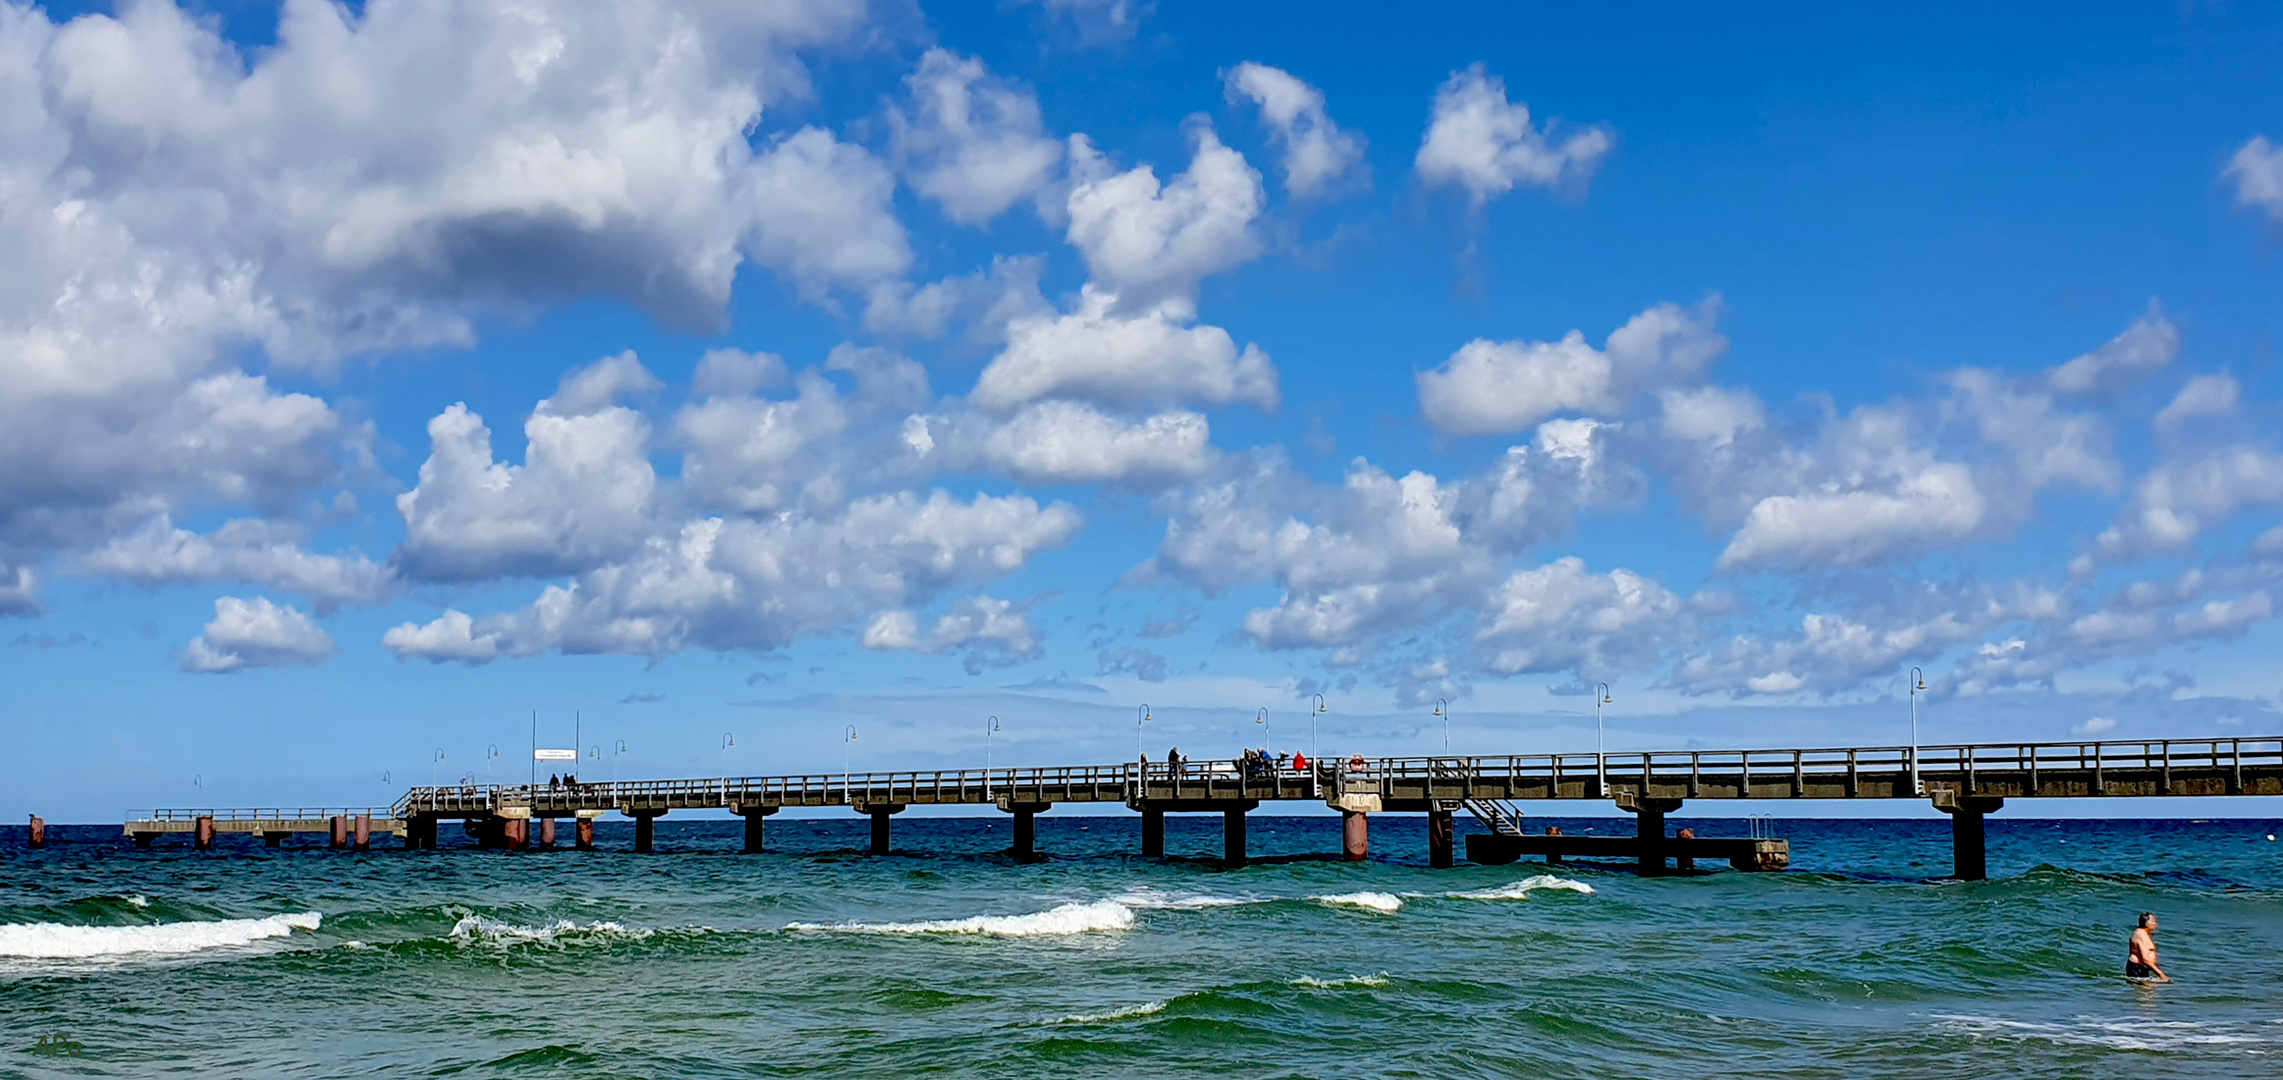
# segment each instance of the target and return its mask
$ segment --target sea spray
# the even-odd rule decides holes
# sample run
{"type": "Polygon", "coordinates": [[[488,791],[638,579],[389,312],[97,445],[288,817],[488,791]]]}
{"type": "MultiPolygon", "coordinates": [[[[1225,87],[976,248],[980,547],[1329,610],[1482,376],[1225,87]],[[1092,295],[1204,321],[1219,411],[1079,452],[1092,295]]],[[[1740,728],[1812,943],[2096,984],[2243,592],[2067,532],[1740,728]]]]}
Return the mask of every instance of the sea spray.
{"type": "Polygon", "coordinates": [[[259,941],[288,936],[293,930],[317,930],[323,918],[319,912],[306,912],[256,918],[130,926],[79,926],[44,923],[0,925],[0,957],[38,959],[89,959],[143,955],[179,955],[246,946],[259,941]]]}
{"type": "Polygon", "coordinates": [[[1136,920],[1132,909],[1114,900],[1102,900],[1089,903],[1066,903],[1046,911],[1019,915],[979,915],[961,919],[876,923],[857,922],[824,924],[794,922],[784,928],[789,931],[894,934],[968,934],[1007,937],[1057,936],[1130,929],[1136,920]]]}

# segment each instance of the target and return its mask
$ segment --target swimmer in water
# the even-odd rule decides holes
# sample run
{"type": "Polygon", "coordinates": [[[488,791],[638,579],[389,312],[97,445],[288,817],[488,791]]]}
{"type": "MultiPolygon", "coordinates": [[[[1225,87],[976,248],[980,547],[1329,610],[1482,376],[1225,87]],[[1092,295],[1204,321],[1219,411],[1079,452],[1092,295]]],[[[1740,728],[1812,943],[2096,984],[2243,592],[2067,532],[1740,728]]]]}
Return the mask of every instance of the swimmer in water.
{"type": "Polygon", "coordinates": [[[2153,913],[2143,912],[2138,916],[2137,925],[2130,938],[2125,972],[2128,979],[2167,982],[2171,981],[2159,965],[2157,947],[2152,936],[2158,928],[2158,919],[2153,913]]]}

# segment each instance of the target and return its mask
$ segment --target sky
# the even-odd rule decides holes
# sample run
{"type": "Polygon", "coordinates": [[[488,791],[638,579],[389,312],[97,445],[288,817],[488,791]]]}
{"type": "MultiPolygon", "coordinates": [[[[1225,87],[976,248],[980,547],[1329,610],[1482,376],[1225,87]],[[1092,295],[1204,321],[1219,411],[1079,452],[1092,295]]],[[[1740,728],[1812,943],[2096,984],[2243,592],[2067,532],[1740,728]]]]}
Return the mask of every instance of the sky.
{"type": "Polygon", "coordinates": [[[0,815],[103,822],[146,806],[385,805],[415,782],[527,778],[532,744],[579,748],[586,778],[1095,763],[1254,746],[1376,755],[1904,744],[1966,741],[2254,737],[2283,733],[2282,586],[2283,10],[2227,3],[1846,11],[1817,6],[1237,5],[1091,0],[920,6],[901,2],[525,4],[152,2],[33,6],[0,0],[0,577],[0,815]]]}

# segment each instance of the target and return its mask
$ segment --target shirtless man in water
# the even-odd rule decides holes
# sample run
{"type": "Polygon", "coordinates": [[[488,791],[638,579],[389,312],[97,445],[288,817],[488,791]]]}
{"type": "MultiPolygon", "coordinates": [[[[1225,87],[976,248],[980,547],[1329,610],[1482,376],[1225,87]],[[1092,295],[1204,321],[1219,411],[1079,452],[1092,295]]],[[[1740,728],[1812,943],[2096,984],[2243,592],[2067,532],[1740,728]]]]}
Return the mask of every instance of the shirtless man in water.
{"type": "Polygon", "coordinates": [[[2152,936],[2158,927],[2158,919],[2152,912],[2139,914],[2137,926],[2130,936],[2126,966],[2126,978],[2167,982],[2171,981],[2159,965],[2157,947],[2152,936]]]}

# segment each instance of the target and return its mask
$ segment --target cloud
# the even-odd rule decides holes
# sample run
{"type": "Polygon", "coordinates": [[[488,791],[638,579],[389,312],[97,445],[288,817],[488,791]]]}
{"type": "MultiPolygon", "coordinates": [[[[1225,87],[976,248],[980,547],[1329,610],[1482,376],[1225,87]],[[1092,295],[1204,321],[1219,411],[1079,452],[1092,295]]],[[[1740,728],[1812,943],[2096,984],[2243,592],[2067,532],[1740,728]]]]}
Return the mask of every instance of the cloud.
{"type": "Polygon", "coordinates": [[[2107,717],[2094,717],[2072,728],[2071,733],[2083,737],[2099,736],[2114,730],[2118,724],[2115,719],[2107,717]]]}
{"type": "Polygon", "coordinates": [[[1284,182],[1288,194],[1299,199],[1325,194],[1359,171],[1363,163],[1363,139],[1357,134],[1340,129],[1328,116],[1322,90],[1278,68],[1247,61],[1228,71],[1225,78],[1229,100],[1250,99],[1259,109],[1262,126],[1269,130],[1272,141],[1283,149],[1284,182]]]}
{"type": "Polygon", "coordinates": [[[1479,63],[1451,75],[1437,91],[1430,125],[1414,162],[1421,180],[1429,186],[1456,185],[1466,188],[1476,207],[1521,185],[1552,186],[1587,180],[1614,144],[1610,133],[1596,125],[1554,141],[1550,130],[1533,127],[1528,106],[1508,101],[1505,84],[1479,63]]]}
{"type": "Polygon", "coordinates": [[[1415,376],[1422,412],[1431,426],[1445,434],[1491,434],[1526,430],[1552,414],[1568,411],[1610,414],[1624,411],[1635,394],[1668,386],[1684,387],[1700,382],[1728,343],[1715,327],[1722,308],[1716,297],[1691,310],[1665,303],[1641,312],[1607,337],[1603,349],[1593,349],[1575,329],[1556,342],[1496,342],[1476,338],[1440,366],[1415,376]]]}
{"type": "Polygon", "coordinates": [[[1130,647],[1103,651],[1098,656],[1098,675],[1129,674],[1143,682],[1163,682],[1169,677],[1168,661],[1165,656],[1146,649],[1130,647]]]}
{"type": "Polygon", "coordinates": [[[903,610],[884,612],[872,619],[859,640],[866,649],[942,654],[964,650],[967,673],[978,674],[987,666],[1005,666],[1039,657],[1043,650],[1040,637],[1023,612],[1027,606],[987,596],[971,596],[955,602],[923,632],[918,614],[903,610]]]}
{"type": "Polygon", "coordinates": [[[1115,296],[1088,285],[1073,312],[1022,317],[1008,324],[1008,346],[983,370],[969,399],[985,409],[1002,410],[1042,398],[1069,398],[1122,407],[1148,407],[1192,403],[1219,406],[1243,402],[1270,409],[1278,403],[1278,376],[1266,353],[1250,343],[1240,350],[1225,329],[1207,325],[1191,326],[1160,308],[1129,316],[1117,312],[1115,296]]]}
{"type": "Polygon", "coordinates": [[[1021,4],[1035,3],[1046,11],[1051,22],[1067,26],[1080,47],[1115,45],[1132,39],[1138,32],[1141,21],[1148,15],[1154,5],[1143,0],[1019,0],[1021,4]]]}
{"type": "Polygon", "coordinates": [[[1912,473],[1894,476],[1877,488],[1771,496],[1756,503],[1716,562],[1722,569],[1773,561],[1815,565],[1858,565],[1970,534],[1983,522],[1984,500],[1967,468],[1953,463],[1932,463],[1912,473]]]}
{"type": "Polygon", "coordinates": [[[2168,432],[2175,430],[2190,418],[2227,415],[2234,411],[2240,400],[2241,386],[2236,380],[2226,374],[2209,374],[2191,377],[2170,403],[2157,413],[2153,423],[2156,430],[2168,432]]]}
{"type": "Polygon", "coordinates": [[[747,182],[747,197],[755,213],[750,249],[755,260],[778,271],[807,299],[820,300],[835,285],[859,289],[902,274],[911,265],[912,256],[904,228],[893,212],[894,179],[887,167],[862,148],[841,142],[826,132],[811,126],[786,137],[755,162],[747,182]]]}
{"type": "Polygon", "coordinates": [[[1096,283],[1129,309],[1147,309],[1172,302],[1184,316],[1193,311],[1195,290],[1201,279],[1249,261],[1262,247],[1251,225],[1265,205],[1261,179],[1240,153],[1221,143],[1210,126],[1195,122],[1188,128],[1194,148],[1189,169],[1162,185],[1149,164],[1114,174],[1081,135],[1072,141],[1072,172],[1076,181],[1068,196],[1068,242],[1080,251],[1096,283]]]}
{"type": "Polygon", "coordinates": [[[2237,205],[2263,209],[2272,221],[2283,221],[2283,148],[2278,148],[2263,136],[2255,136],[2239,148],[2222,175],[2235,183],[2237,205]]]}
{"type": "Polygon", "coordinates": [[[44,608],[40,601],[37,577],[29,566],[10,566],[0,562],[0,617],[31,616],[43,613],[44,608]]]}
{"type": "Polygon", "coordinates": [[[627,705],[654,704],[664,702],[666,694],[630,693],[619,700],[618,704],[627,705]]]}
{"type": "Polygon", "coordinates": [[[1006,685],[1003,689],[1033,692],[1076,692],[1104,694],[1108,692],[1105,688],[1092,684],[1071,680],[1065,671],[1055,677],[1042,677],[1030,680],[1023,683],[1006,685]]]}
{"type": "Polygon", "coordinates": [[[1038,104],[1034,96],[990,75],[979,60],[936,48],[924,54],[917,69],[905,80],[911,107],[892,107],[888,113],[895,156],[914,191],[939,203],[952,221],[970,225],[986,223],[1021,199],[1041,193],[1052,180],[1064,152],[1061,142],[1044,136],[1038,104]]]}
{"type": "Polygon", "coordinates": [[[187,646],[182,657],[183,670],[196,673],[225,673],[254,668],[315,665],[334,655],[339,648],[331,637],[305,614],[289,606],[278,605],[263,596],[249,600],[226,596],[215,600],[215,616],[187,646]]]}
{"type": "Polygon", "coordinates": [[[427,624],[403,623],[386,631],[381,640],[382,646],[400,659],[419,658],[438,663],[453,661],[472,666],[488,663],[501,655],[500,634],[495,631],[476,634],[472,617],[456,610],[449,610],[427,624]]]}
{"type": "Polygon", "coordinates": [[[146,587],[228,580],[298,593],[311,601],[322,614],[340,605],[376,604],[394,596],[400,587],[393,570],[356,554],[345,556],[315,554],[301,547],[299,530],[260,519],[235,519],[204,536],[178,528],[162,513],[134,533],[116,539],[73,560],[72,569],[79,574],[122,578],[146,587]]]}
{"type": "Polygon", "coordinates": [[[1580,680],[1589,682],[1655,666],[1666,648],[1689,637],[1690,619],[1681,599],[1653,580],[1623,568],[1599,576],[1588,571],[1583,560],[1572,556],[1509,575],[1492,593],[1475,638],[1493,651],[1487,666],[1503,675],[1575,670],[1580,680]]]}
{"type": "Polygon", "coordinates": [[[2170,364],[2180,353],[2179,331],[2163,314],[2161,306],[2152,301],[2146,313],[2118,336],[2097,349],[2053,368],[2048,379],[2056,393],[2103,399],[2133,385],[2150,374],[2170,364]]]}
{"type": "Polygon", "coordinates": [[[1164,482],[1198,476],[1210,469],[1214,460],[1206,417],[1188,410],[1159,413],[1129,424],[1080,403],[1051,401],[1029,406],[992,431],[984,441],[983,456],[1010,475],[1029,483],[1164,482]]]}
{"type": "Polygon", "coordinates": [[[2283,501],[2283,454],[2253,443],[2233,443],[2195,452],[2192,456],[2155,465],[2135,484],[2131,499],[2115,523],[2097,537],[2098,548],[2107,555],[2118,558],[2183,548],[2212,526],[2224,521],[2246,506],[2283,501]]]}

